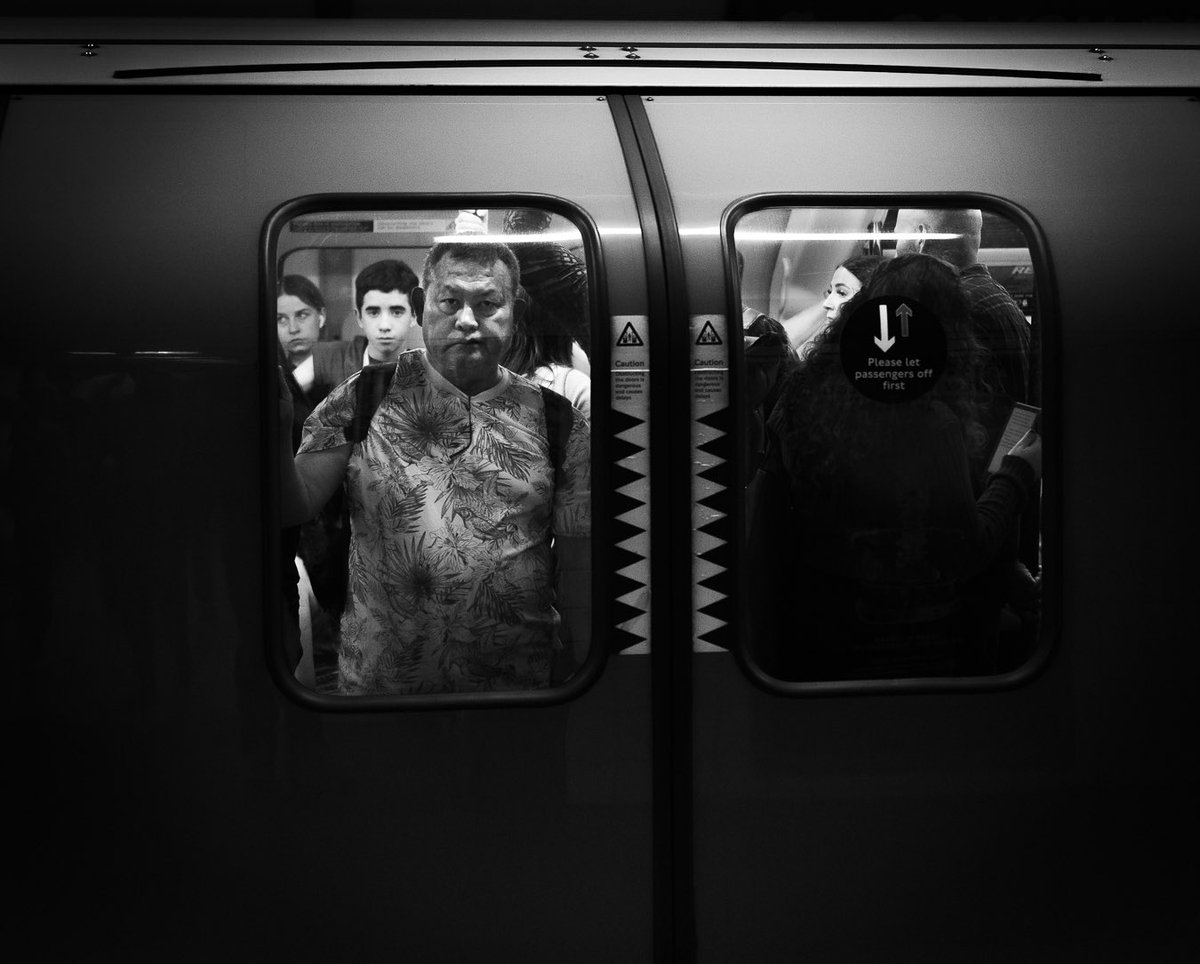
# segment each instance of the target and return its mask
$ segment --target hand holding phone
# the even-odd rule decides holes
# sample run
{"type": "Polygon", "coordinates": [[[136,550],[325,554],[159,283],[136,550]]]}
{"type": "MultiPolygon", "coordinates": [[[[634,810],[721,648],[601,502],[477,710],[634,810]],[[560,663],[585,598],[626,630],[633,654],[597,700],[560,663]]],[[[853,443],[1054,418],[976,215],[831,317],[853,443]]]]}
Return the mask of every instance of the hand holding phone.
{"type": "Polygon", "coordinates": [[[1041,435],[1031,428],[1010,450],[1007,454],[1021,458],[1029,464],[1033,469],[1037,478],[1041,478],[1042,468],[1042,440],[1041,435]]]}
{"type": "MultiPolygon", "coordinates": [[[[1026,433],[1037,432],[1041,413],[1039,408],[1018,401],[1014,406],[994,450],[988,466],[989,473],[997,471],[1005,454],[1017,454],[1013,448],[1025,440],[1026,433]]],[[[1040,447],[1039,447],[1037,468],[1040,474],[1040,447]]]]}

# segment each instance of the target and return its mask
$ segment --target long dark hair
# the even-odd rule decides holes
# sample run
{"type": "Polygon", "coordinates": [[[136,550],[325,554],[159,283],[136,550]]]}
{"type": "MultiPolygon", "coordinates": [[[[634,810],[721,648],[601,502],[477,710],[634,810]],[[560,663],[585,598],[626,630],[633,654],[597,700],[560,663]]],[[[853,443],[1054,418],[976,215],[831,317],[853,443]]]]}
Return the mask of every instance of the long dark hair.
{"type": "Polygon", "coordinates": [[[516,324],[510,341],[501,360],[502,365],[512,371],[524,375],[532,375],[537,368],[553,364],[570,367],[573,360],[573,339],[546,311],[536,298],[532,298],[522,290],[521,294],[526,300],[526,309],[523,316],[516,324]]]}
{"type": "Polygon", "coordinates": [[[864,285],[870,281],[876,269],[885,261],[881,256],[867,254],[850,257],[837,266],[844,268],[858,279],[860,283],[864,285]]]}
{"type": "Polygon", "coordinates": [[[867,455],[883,421],[911,418],[912,408],[942,403],[959,419],[975,475],[982,462],[987,437],[980,417],[992,394],[982,375],[981,349],[971,330],[969,301],[955,268],[943,260],[924,254],[899,255],[878,265],[862,288],[844,305],[839,317],[815,337],[805,351],[804,364],[787,378],[770,420],[770,430],[779,443],[784,466],[795,484],[826,488],[840,466],[867,455]],[[933,388],[921,398],[897,405],[877,402],[861,394],[844,374],[840,351],[841,333],[857,308],[868,299],[897,294],[914,299],[940,319],[946,337],[947,357],[945,369],[933,388]]]}

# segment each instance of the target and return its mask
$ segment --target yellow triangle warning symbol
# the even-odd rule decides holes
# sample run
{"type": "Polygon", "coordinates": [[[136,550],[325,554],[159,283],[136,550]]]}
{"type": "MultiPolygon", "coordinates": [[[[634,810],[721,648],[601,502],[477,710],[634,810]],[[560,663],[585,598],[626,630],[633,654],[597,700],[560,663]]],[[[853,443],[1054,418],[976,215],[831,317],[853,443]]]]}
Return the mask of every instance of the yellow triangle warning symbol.
{"type": "Polygon", "coordinates": [[[644,343],[634,328],[631,322],[627,322],[616,342],[616,346],[631,347],[636,347],[643,346],[644,343]]]}
{"type": "Polygon", "coordinates": [[[718,345],[723,344],[722,340],[710,321],[706,321],[697,338],[695,344],[700,345],[718,345]]]}

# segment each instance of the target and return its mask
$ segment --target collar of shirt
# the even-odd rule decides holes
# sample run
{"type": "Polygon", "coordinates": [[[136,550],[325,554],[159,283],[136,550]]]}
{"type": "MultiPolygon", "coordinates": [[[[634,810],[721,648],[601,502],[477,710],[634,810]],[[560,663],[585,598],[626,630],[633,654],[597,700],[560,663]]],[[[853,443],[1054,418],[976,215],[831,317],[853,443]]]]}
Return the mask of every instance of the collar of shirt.
{"type": "Polygon", "coordinates": [[[306,359],[293,369],[292,373],[295,380],[301,391],[307,393],[312,386],[315,378],[315,367],[312,353],[306,359]]]}
{"type": "Polygon", "coordinates": [[[432,366],[426,351],[422,349],[420,355],[430,385],[441,393],[451,395],[465,400],[469,403],[475,403],[486,402],[504,393],[511,383],[512,376],[508,369],[500,365],[499,370],[500,377],[497,383],[490,388],[471,396],[469,396],[451,383],[432,366]]]}

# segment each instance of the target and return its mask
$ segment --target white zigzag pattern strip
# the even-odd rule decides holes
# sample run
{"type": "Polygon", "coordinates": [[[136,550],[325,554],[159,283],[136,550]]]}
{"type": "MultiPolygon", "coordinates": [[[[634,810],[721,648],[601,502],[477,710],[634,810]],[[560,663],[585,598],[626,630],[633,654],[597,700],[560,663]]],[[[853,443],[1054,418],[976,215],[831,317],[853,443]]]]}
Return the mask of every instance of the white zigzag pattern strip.
{"type": "Polygon", "coordinates": [[[621,650],[621,655],[649,654],[650,650],[649,635],[649,613],[642,613],[620,624],[618,628],[640,638],[641,641],[621,650]]]}
{"type": "Polygon", "coordinates": [[[724,437],[727,433],[716,429],[709,429],[693,421],[694,432],[695,432],[692,446],[694,458],[708,459],[714,457],[700,450],[700,446],[705,445],[716,439],[724,437]]]}
{"type": "Polygon", "coordinates": [[[693,534],[693,550],[696,556],[700,556],[716,548],[725,544],[725,540],[712,535],[708,533],[696,530],[693,534]]]}
{"type": "Polygon", "coordinates": [[[711,467],[725,463],[726,459],[701,450],[702,446],[728,433],[693,420],[692,473],[693,507],[692,511],[693,531],[692,595],[694,614],[694,627],[693,652],[720,652],[721,648],[702,640],[703,635],[726,625],[726,621],[701,612],[703,608],[726,598],[726,594],[718,592],[701,585],[703,581],[725,571],[725,567],[701,558],[700,554],[725,544],[725,540],[700,531],[701,527],[715,520],[724,518],[726,514],[699,504],[703,500],[726,489],[725,485],[702,477],[700,473],[711,467]]]}
{"type": "Polygon", "coordinates": [[[640,447],[644,453],[648,449],[650,437],[649,423],[643,421],[624,430],[616,435],[617,438],[627,441],[640,447]]]}
{"type": "Polygon", "coordinates": [[[639,450],[621,459],[616,463],[640,476],[614,491],[637,501],[638,505],[620,514],[616,518],[642,530],[616,545],[642,557],[617,572],[639,583],[634,589],[618,597],[617,601],[643,611],[616,626],[642,640],[621,651],[621,655],[647,655],[650,651],[649,634],[650,609],[649,571],[649,541],[650,509],[648,504],[649,484],[649,422],[644,421],[619,433],[615,436],[638,446],[639,450]]]}
{"type": "Polygon", "coordinates": [[[631,535],[617,544],[618,548],[623,548],[643,556],[648,556],[649,550],[649,533],[644,528],[642,531],[631,535]]]}
{"type": "MultiPolygon", "coordinates": [[[[635,546],[624,544],[623,547],[644,557],[630,563],[621,569],[616,571],[616,574],[625,576],[629,578],[638,578],[648,573],[649,565],[649,560],[645,553],[640,553],[635,546]]],[[[645,543],[648,549],[648,537],[645,543]]]]}
{"type": "Polygon", "coordinates": [[[641,558],[616,571],[615,574],[637,581],[640,585],[647,585],[649,580],[648,544],[645,551],[639,551],[639,547],[635,546],[625,547],[630,551],[638,554],[641,558]]]}
{"type": "Polygon", "coordinates": [[[726,598],[722,595],[707,593],[702,590],[694,595],[693,604],[696,611],[697,627],[697,636],[701,636],[712,630],[724,627],[726,622],[709,614],[703,614],[699,611],[726,598]],[[701,628],[700,619],[708,621],[707,628],[701,628]]]}
{"type": "Polygon", "coordinates": [[[648,583],[649,560],[647,552],[639,552],[637,546],[627,546],[628,550],[643,557],[614,572],[618,574],[636,580],[644,584],[648,583]]]}
{"type": "MultiPolygon", "coordinates": [[[[641,615],[645,615],[648,611],[649,595],[649,590],[646,586],[641,586],[617,598],[618,602],[625,604],[641,611],[641,615]]],[[[632,617],[627,622],[633,621],[636,617],[632,617]]],[[[625,624],[620,624],[621,628],[625,628],[625,624]]]]}
{"type": "Polygon", "coordinates": [[[697,601],[694,606],[695,610],[694,622],[695,634],[693,641],[692,652],[723,652],[723,648],[710,643],[700,638],[708,633],[725,625],[725,621],[717,619],[707,614],[702,613],[698,610],[716,600],[710,600],[703,602],[697,601]]]}
{"type": "Polygon", "coordinates": [[[644,496],[648,494],[648,477],[644,476],[633,480],[618,488],[614,491],[628,496],[635,499],[642,504],[646,504],[647,500],[644,496]]]}
{"type": "Polygon", "coordinates": [[[706,498],[717,492],[724,491],[725,486],[720,483],[696,475],[693,479],[693,498],[698,499],[706,498]]]}
{"type": "MultiPolygon", "coordinates": [[[[702,590],[706,592],[711,592],[713,591],[699,585],[703,581],[713,576],[725,571],[724,567],[705,559],[701,559],[697,557],[693,561],[693,570],[697,590],[702,590]]],[[[718,597],[723,598],[725,594],[721,593],[717,593],[718,597]]]]}
{"type": "MultiPolygon", "coordinates": [[[[649,528],[649,522],[650,510],[648,504],[640,500],[640,504],[631,508],[617,516],[618,520],[645,530],[649,528]]],[[[633,491],[625,491],[632,488],[634,484],[630,484],[615,491],[636,499],[639,495],[633,491]]]]}
{"type": "Polygon", "coordinates": [[[649,613],[645,612],[641,612],[618,625],[618,628],[628,632],[635,633],[644,637],[648,636],[649,613]]]}
{"type": "Polygon", "coordinates": [[[638,504],[622,511],[617,517],[622,519],[639,513],[644,509],[648,509],[649,483],[648,477],[642,477],[631,481],[612,491],[633,500],[638,504]]]}
{"type": "Polygon", "coordinates": [[[625,470],[641,476],[648,476],[650,471],[650,461],[648,449],[641,449],[637,452],[617,460],[614,464],[625,470]]]}

